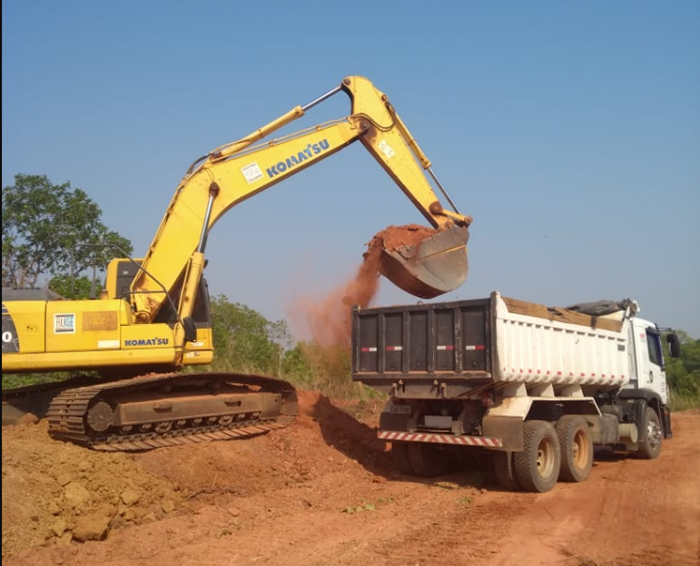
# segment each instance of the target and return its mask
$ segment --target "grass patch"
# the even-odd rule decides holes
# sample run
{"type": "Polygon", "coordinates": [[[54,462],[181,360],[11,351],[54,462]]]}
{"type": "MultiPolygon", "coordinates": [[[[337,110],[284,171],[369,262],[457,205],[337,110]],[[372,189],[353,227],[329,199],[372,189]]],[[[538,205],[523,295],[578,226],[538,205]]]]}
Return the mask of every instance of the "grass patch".
{"type": "Polygon", "coordinates": [[[696,409],[700,409],[700,397],[679,394],[672,390],[670,390],[669,401],[669,406],[672,412],[681,412],[696,409]]]}
{"type": "Polygon", "coordinates": [[[350,514],[354,514],[362,512],[372,512],[377,510],[377,506],[390,504],[394,502],[393,498],[387,497],[380,497],[374,502],[364,499],[362,499],[360,504],[355,506],[348,506],[341,510],[342,513],[350,514]]]}
{"type": "Polygon", "coordinates": [[[72,376],[65,372],[49,372],[51,373],[35,374],[14,374],[2,375],[2,391],[29,386],[58,382],[66,380],[72,376]]]}

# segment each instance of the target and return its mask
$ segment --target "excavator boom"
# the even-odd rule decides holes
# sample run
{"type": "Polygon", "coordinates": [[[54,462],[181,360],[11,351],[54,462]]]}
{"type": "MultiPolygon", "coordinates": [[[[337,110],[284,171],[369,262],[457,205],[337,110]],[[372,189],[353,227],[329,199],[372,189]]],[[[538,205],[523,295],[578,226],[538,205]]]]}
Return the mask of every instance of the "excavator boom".
{"type": "MultiPolygon", "coordinates": [[[[176,191],[144,261],[142,269],[132,283],[132,302],[138,318],[144,322],[152,320],[166,299],[160,288],[170,289],[184,270],[188,273],[185,289],[192,294],[201,275],[204,249],[209,232],[220,217],[237,204],[330,156],[359,140],[429,222],[434,231],[424,243],[416,241],[397,249],[386,247],[381,272],[399,287],[422,298],[434,297],[457,288],[464,282],[467,274],[467,238],[471,217],[444,208],[432,187],[426,170],[450,204],[451,199],[433,171],[431,164],[385,95],[365,77],[345,77],[342,84],[304,106],[297,106],[282,116],[239,140],[215,149],[191,166],[176,191]],[[304,115],[308,110],[342,90],[352,101],[352,112],[349,116],[265,142],[261,140],[304,115]]],[[[185,318],[188,298],[185,293],[182,313],[185,318]]]]}

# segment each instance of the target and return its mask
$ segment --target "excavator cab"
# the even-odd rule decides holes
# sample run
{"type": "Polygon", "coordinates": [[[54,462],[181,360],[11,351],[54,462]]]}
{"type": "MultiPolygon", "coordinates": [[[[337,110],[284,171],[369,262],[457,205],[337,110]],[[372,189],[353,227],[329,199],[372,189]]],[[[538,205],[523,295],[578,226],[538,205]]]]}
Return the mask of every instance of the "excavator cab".
{"type": "Polygon", "coordinates": [[[421,298],[430,299],[456,289],[464,283],[468,272],[467,243],[469,234],[467,225],[449,221],[436,230],[417,225],[410,225],[398,227],[392,226],[375,235],[369,245],[369,254],[375,253],[379,255],[379,272],[405,292],[421,298]]]}

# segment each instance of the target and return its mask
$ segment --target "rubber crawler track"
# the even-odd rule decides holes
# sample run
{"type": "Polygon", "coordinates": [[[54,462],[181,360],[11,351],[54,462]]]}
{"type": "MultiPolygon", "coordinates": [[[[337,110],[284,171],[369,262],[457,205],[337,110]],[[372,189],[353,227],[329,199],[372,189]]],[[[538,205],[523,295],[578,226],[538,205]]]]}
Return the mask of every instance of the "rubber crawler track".
{"type": "MultiPolygon", "coordinates": [[[[198,374],[170,374],[140,377],[65,390],[55,397],[48,408],[49,433],[53,438],[88,446],[93,449],[105,451],[142,451],[165,447],[217,440],[234,439],[258,435],[288,426],[295,419],[297,408],[297,397],[294,387],[285,381],[269,377],[244,374],[228,374],[202,373],[198,374]],[[189,426],[161,432],[156,431],[120,433],[97,433],[85,425],[87,412],[92,402],[98,398],[107,399],[116,394],[122,396],[159,388],[171,384],[186,385],[196,390],[198,385],[202,390],[212,381],[217,381],[255,388],[245,395],[255,395],[259,393],[277,393],[281,395],[280,411],[276,418],[237,420],[229,424],[214,423],[202,426],[194,426],[188,421],[189,426]]],[[[152,428],[157,428],[159,421],[148,421],[152,428]]]]}

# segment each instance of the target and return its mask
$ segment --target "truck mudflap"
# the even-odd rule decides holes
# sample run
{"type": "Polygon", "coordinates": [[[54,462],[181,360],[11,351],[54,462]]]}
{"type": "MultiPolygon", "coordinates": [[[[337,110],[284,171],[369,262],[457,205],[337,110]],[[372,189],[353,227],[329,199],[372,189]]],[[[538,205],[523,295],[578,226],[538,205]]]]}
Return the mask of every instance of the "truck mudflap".
{"type": "Polygon", "coordinates": [[[53,399],[48,411],[49,433],[53,438],[80,444],[101,451],[143,451],[158,448],[217,440],[237,439],[262,434],[288,426],[294,420],[297,410],[297,398],[295,388],[285,381],[269,377],[243,374],[213,373],[149,375],[147,376],[65,390],[53,399]]]}
{"type": "Polygon", "coordinates": [[[434,443],[448,445],[458,445],[475,446],[498,449],[503,447],[503,443],[499,438],[476,436],[455,435],[435,433],[415,433],[391,431],[378,431],[378,438],[389,441],[402,442],[417,442],[434,443]]]}
{"type": "Polygon", "coordinates": [[[665,404],[660,406],[662,425],[665,439],[673,439],[673,433],[671,423],[671,411],[665,404]]]}

